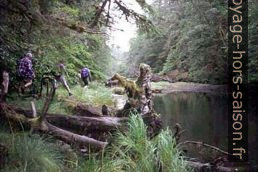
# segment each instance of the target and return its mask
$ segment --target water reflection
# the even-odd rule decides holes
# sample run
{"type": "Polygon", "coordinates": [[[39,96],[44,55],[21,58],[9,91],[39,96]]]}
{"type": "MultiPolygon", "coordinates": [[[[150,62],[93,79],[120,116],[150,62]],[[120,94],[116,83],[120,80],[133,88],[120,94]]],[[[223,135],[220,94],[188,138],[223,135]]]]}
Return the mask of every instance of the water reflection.
{"type": "MultiPolygon", "coordinates": [[[[222,95],[203,93],[181,93],[176,93],[159,96],[154,97],[154,107],[156,111],[160,114],[164,124],[164,126],[173,127],[176,123],[180,123],[181,125],[186,131],[182,136],[181,140],[187,140],[202,141],[207,143],[218,147],[222,149],[227,150],[227,130],[228,126],[227,97],[226,95],[222,95]]],[[[256,133],[257,129],[257,119],[254,114],[249,114],[249,152],[253,152],[249,156],[250,160],[253,161],[257,160],[257,137],[256,133]]]]}

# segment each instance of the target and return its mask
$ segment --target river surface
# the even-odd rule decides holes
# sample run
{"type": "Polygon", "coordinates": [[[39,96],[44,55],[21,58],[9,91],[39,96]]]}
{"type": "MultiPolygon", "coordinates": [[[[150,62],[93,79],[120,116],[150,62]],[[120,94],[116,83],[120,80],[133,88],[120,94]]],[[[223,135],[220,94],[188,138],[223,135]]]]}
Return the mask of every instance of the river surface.
{"type": "MultiPolygon", "coordinates": [[[[173,129],[176,123],[179,123],[185,131],[182,136],[180,141],[192,140],[193,141],[201,141],[213,145],[227,151],[228,137],[227,139],[228,129],[228,124],[227,120],[228,116],[227,101],[227,95],[206,93],[176,92],[178,93],[174,93],[163,95],[159,95],[155,96],[154,101],[154,108],[161,116],[164,126],[173,129]]],[[[258,155],[258,138],[257,134],[258,128],[258,120],[255,114],[251,112],[249,115],[249,160],[257,165],[258,155]]],[[[188,155],[194,157],[198,156],[197,154],[204,153],[197,146],[193,146],[188,151],[188,155]]]]}

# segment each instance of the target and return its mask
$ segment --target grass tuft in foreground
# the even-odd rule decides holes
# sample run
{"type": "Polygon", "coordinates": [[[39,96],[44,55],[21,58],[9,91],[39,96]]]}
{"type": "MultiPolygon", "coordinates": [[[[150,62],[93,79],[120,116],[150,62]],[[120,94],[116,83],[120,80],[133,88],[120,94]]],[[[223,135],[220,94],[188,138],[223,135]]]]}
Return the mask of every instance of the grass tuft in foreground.
{"type": "Polygon", "coordinates": [[[96,157],[92,157],[84,161],[80,167],[78,171],[87,171],[88,168],[95,172],[104,171],[111,172],[129,171],[136,172],[140,171],[145,172],[155,172],[161,169],[165,172],[180,172],[191,171],[187,166],[185,162],[180,154],[180,151],[175,148],[175,141],[170,131],[168,130],[162,131],[155,139],[151,140],[147,137],[146,127],[142,119],[138,115],[134,115],[130,117],[128,125],[129,126],[128,131],[124,133],[118,132],[115,138],[114,142],[111,147],[104,152],[102,157],[98,158],[96,157]]]}
{"type": "Polygon", "coordinates": [[[0,142],[7,146],[8,150],[8,156],[6,159],[6,163],[4,167],[1,171],[5,172],[22,172],[20,171],[33,172],[37,171],[44,172],[57,172],[61,170],[63,164],[61,158],[62,157],[57,148],[54,144],[52,144],[38,135],[34,135],[31,137],[24,133],[10,134],[11,133],[0,132],[0,142]]]}

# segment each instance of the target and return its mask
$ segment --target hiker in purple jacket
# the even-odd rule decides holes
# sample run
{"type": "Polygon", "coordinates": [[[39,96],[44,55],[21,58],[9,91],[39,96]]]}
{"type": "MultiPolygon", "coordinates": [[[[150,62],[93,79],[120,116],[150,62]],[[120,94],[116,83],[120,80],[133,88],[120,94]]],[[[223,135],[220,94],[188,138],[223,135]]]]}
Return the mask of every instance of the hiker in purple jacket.
{"type": "Polygon", "coordinates": [[[24,57],[20,59],[18,69],[18,74],[21,78],[23,80],[24,84],[22,89],[24,90],[25,89],[31,85],[32,85],[32,82],[35,77],[35,74],[33,69],[32,60],[33,57],[31,53],[27,53],[24,57]]]}
{"type": "Polygon", "coordinates": [[[88,82],[91,82],[91,74],[89,69],[85,67],[83,68],[78,72],[80,72],[80,76],[82,80],[83,81],[85,86],[86,86],[90,83],[88,82]]]}

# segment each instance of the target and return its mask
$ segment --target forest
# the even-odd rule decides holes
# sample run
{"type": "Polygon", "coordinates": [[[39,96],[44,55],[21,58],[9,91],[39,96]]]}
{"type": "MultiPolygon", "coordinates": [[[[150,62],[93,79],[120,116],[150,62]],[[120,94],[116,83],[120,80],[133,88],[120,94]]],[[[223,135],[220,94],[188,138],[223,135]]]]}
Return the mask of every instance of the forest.
{"type": "MultiPolygon", "coordinates": [[[[214,122],[214,113],[226,113],[225,104],[228,62],[228,1],[223,0],[73,0],[0,0],[0,70],[1,74],[0,103],[0,172],[36,171],[51,172],[87,171],[91,172],[150,171],[178,172],[189,171],[220,171],[247,170],[240,165],[229,165],[225,157],[233,156],[227,152],[224,130],[227,124],[225,117],[218,115],[219,124],[214,122]],[[122,19],[137,26],[134,37],[130,39],[130,49],[124,52],[119,45],[110,45],[110,33],[118,29],[115,24],[122,19]],[[29,54],[33,55],[32,62],[34,74],[32,85],[26,88],[19,72],[20,61],[29,54]],[[82,71],[85,67],[89,69],[89,81],[83,81],[82,71]],[[60,64],[65,66],[65,81],[58,75],[60,64]],[[201,124],[207,118],[213,127],[201,124]],[[139,6],[142,12],[132,8],[131,4],[139,6]],[[185,119],[192,119],[192,125],[185,119]],[[64,87],[57,87],[57,82],[64,87]]],[[[258,81],[258,19],[258,0],[248,0],[248,83],[255,85],[258,81]]],[[[255,114],[257,109],[253,108],[251,112],[251,143],[257,143],[257,118],[255,114]]],[[[257,169],[257,155],[252,155],[249,163],[257,169]]],[[[255,150],[258,155],[257,147],[250,145],[250,151],[255,150]]]]}

